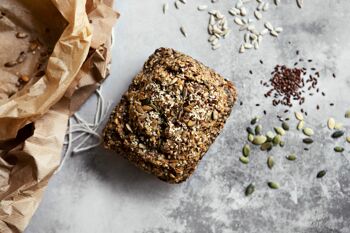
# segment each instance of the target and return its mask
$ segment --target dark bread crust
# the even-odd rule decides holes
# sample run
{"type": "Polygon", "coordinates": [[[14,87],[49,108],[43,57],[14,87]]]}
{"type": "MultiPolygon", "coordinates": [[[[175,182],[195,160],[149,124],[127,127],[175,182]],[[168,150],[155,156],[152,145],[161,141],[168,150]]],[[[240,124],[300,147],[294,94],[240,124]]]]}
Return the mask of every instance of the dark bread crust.
{"type": "Polygon", "coordinates": [[[106,148],[119,152],[127,159],[146,172],[154,174],[159,178],[170,183],[179,183],[187,179],[194,171],[201,159],[222,129],[237,98],[236,89],[230,81],[226,80],[209,68],[190,57],[172,49],[160,48],[151,55],[141,71],[134,79],[128,90],[112,113],[104,131],[104,144],[106,148]]]}

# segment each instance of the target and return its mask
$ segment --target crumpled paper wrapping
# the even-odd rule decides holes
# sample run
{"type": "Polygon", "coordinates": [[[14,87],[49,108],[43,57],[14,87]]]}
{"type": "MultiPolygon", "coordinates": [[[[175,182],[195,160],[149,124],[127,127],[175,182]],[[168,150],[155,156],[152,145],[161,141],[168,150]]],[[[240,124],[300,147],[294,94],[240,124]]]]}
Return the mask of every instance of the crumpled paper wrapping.
{"type": "Polygon", "coordinates": [[[69,116],[73,114],[96,89],[109,73],[108,66],[110,62],[111,31],[119,14],[112,10],[113,0],[1,0],[0,7],[0,74],[0,233],[23,232],[38,206],[49,179],[59,165],[69,116]],[[48,50],[52,49],[52,53],[47,62],[47,66],[43,77],[33,77],[29,83],[21,90],[11,95],[7,92],[15,92],[14,84],[18,77],[18,70],[31,74],[35,71],[38,54],[28,54],[32,56],[19,67],[9,68],[3,68],[2,64],[12,59],[19,51],[27,49],[28,44],[23,40],[17,40],[13,37],[19,30],[29,32],[40,40],[41,47],[48,50]]]}

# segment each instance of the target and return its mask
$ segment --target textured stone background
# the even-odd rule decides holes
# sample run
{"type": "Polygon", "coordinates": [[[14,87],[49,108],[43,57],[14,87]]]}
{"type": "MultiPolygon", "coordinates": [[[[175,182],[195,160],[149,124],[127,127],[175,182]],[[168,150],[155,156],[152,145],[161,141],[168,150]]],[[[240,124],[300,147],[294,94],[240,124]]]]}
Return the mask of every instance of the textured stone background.
{"type": "MultiPolygon", "coordinates": [[[[265,16],[275,25],[281,25],[285,30],[278,39],[266,37],[259,50],[238,55],[237,51],[243,36],[229,17],[229,25],[233,30],[229,38],[223,41],[221,50],[212,51],[207,41],[206,26],[208,17],[206,13],[196,11],[196,5],[205,3],[226,14],[235,1],[220,1],[214,5],[207,0],[191,0],[181,11],[175,11],[171,0],[123,0],[115,4],[122,16],[115,29],[116,38],[111,75],[103,86],[103,95],[115,104],[149,55],[160,46],[172,47],[188,54],[210,66],[237,85],[243,106],[236,105],[232,115],[223,131],[200,164],[197,171],[188,182],[178,185],[168,185],[138,170],[118,156],[99,148],[88,153],[77,155],[69,159],[62,170],[51,181],[43,200],[25,233],[110,233],[115,232],[160,233],[173,232],[206,233],[251,232],[258,233],[275,232],[326,233],[337,232],[350,233],[350,144],[346,145],[346,152],[337,155],[333,151],[334,142],[329,137],[330,133],[325,126],[327,118],[333,116],[344,123],[349,134],[350,122],[344,119],[344,111],[350,107],[350,38],[350,0],[305,0],[305,7],[301,10],[296,7],[295,0],[282,0],[283,4],[277,10],[273,6],[265,16]],[[259,85],[260,79],[267,80],[275,63],[293,64],[296,59],[295,52],[299,48],[303,57],[314,59],[316,67],[323,71],[319,86],[326,91],[326,98],[317,96],[308,99],[304,107],[309,113],[306,123],[316,130],[315,141],[308,152],[304,151],[300,134],[293,129],[286,137],[287,147],[271,151],[278,163],[271,172],[266,165],[267,154],[254,149],[248,166],[242,165],[238,160],[246,136],[245,129],[251,117],[262,114],[262,110],[266,109],[268,113],[262,122],[266,129],[278,123],[275,115],[284,108],[273,108],[270,101],[261,98],[265,90],[259,85]],[[252,197],[245,198],[244,187],[254,181],[258,189],[252,197]],[[279,181],[282,187],[278,190],[268,190],[266,180],[279,181]],[[294,151],[300,158],[295,162],[286,161],[284,156],[294,151]],[[162,2],[171,2],[168,16],[162,16],[162,2]],[[321,180],[315,180],[315,174],[322,169],[327,169],[329,173],[321,180]],[[178,29],[180,25],[185,25],[189,35],[187,39],[182,37],[178,29]],[[332,72],[337,73],[337,79],[330,78],[332,72]],[[321,106],[320,112],[315,110],[316,103],[321,106]],[[264,59],[264,65],[259,64],[259,59],[264,59]],[[255,75],[249,75],[249,70],[253,71],[255,75]],[[328,105],[334,101],[334,108],[328,105]],[[262,107],[254,107],[259,102],[262,107]]],[[[82,109],[82,114],[88,119],[94,113],[95,102],[93,97],[82,109]]],[[[294,127],[297,122],[293,119],[290,124],[294,127]]]]}

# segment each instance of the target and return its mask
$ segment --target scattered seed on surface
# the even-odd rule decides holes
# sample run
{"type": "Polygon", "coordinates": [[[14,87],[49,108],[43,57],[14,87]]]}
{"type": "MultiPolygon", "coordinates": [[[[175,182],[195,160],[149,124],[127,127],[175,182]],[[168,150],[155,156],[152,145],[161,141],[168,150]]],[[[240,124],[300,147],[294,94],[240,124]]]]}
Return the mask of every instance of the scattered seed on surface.
{"type": "Polygon", "coordinates": [[[346,136],[346,140],[349,144],[350,142],[350,136],[348,136],[347,138],[346,136]]]}
{"type": "Polygon", "coordinates": [[[278,183],[274,182],[270,182],[272,181],[268,182],[268,186],[272,189],[279,189],[280,187],[280,185],[278,183]]]}
{"type": "Polygon", "coordinates": [[[244,146],[242,150],[243,154],[243,156],[248,157],[249,157],[250,153],[251,150],[249,145],[248,144],[244,145],[244,146]]]}
{"type": "Polygon", "coordinates": [[[257,125],[255,128],[255,135],[260,135],[262,130],[262,125],[257,125]]]}
{"type": "Polygon", "coordinates": [[[304,127],[304,123],[305,125],[304,121],[300,121],[297,126],[298,131],[299,130],[302,130],[304,127]]]}
{"type": "Polygon", "coordinates": [[[254,135],[255,134],[253,129],[251,127],[247,127],[246,130],[248,133],[254,135]]]}
{"type": "Polygon", "coordinates": [[[325,176],[327,172],[326,170],[322,170],[318,172],[316,176],[317,178],[321,178],[325,176]]]}
{"type": "Polygon", "coordinates": [[[21,32],[17,32],[16,35],[17,38],[22,39],[29,37],[28,36],[28,34],[21,32]]]}
{"type": "Polygon", "coordinates": [[[289,126],[288,123],[284,122],[283,122],[282,124],[282,128],[287,131],[291,128],[289,126]]]}
{"type": "Polygon", "coordinates": [[[245,190],[245,195],[248,196],[249,196],[254,193],[255,189],[255,185],[252,183],[248,185],[245,190]]]}
{"type": "Polygon", "coordinates": [[[208,6],[206,5],[200,5],[196,8],[200,11],[204,11],[208,9],[208,6]]]}
{"type": "Polygon", "coordinates": [[[267,160],[267,165],[269,169],[272,169],[275,164],[274,160],[272,156],[269,156],[267,160]]]}
{"type": "Polygon", "coordinates": [[[18,63],[15,61],[11,61],[4,64],[4,66],[8,68],[16,66],[18,63]]]}
{"type": "Polygon", "coordinates": [[[296,0],[297,4],[298,7],[301,8],[303,7],[304,1],[302,0],[296,0]]]}
{"type": "Polygon", "coordinates": [[[283,141],[282,141],[279,143],[280,147],[284,147],[285,146],[285,142],[283,141]]]}
{"type": "Polygon", "coordinates": [[[275,132],[280,135],[283,136],[286,134],[285,130],[281,127],[274,127],[275,132]]]}
{"type": "Polygon", "coordinates": [[[181,26],[180,29],[180,31],[184,37],[187,37],[187,34],[183,26],[181,26]]]}
{"type": "Polygon", "coordinates": [[[314,142],[313,139],[309,138],[304,138],[303,141],[305,144],[312,144],[314,142]]]}
{"type": "Polygon", "coordinates": [[[334,118],[329,118],[327,124],[328,128],[332,130],[333,129],[334,129],[336,123],[334,118]]]}
{"type": "Polygon", "coordinates": [[[342,137],[343,136],[345,132],[340,130],[336,131],[330,136],[335,139],[338,138],[342,137]]]}
{"type": "Polygon", "coordinates": [[[267,139],[268,141],[272,141],[275,136],[275,135],[272,131],[268,131],[266,134],[267,139]]]}
{"type": "Polygon", "coordinates": [[[274,145],[276,145],[281,144],[279,143],[283,140],[281,140],[281,136],[280,135],[276,135],[273,139],[273,141],[272,141],[274,145]]]}
{"type": "Polygon", "coordinates": [[[244,156],[242,156],[238,159],[244,164],[248,164],[249,162],[249,158],[244,156]]]}
{"type": "Polygon", "coordinates": [[[335,124],[334,129],[341,130],[343,128],[343,124],[338,122],[338,123],[335,124]]]}
{"type": "Polygon", "coordinates": [[[261,145],[267,141],[267,140],[266,136],[262,135],[257,135],[259,136],[255,136],[253,141],[252,143],[256,145],[261,145]]]}
{"type": "Polygon", "coordinates": [[[303,114],[299,112],[295,112],[295,116],[297,120],[302,121],[304,120],[303,114]]]}
{"type": "Polygon", "coordinates": [[[337,146],[334,148],[334,151],[340,153],[344,152],[345,149],[343,147],[337,146]]]}
{"type": "Polygon", "coordinates": [[[251,121],[251,125],[255,125],[259,120],[259,117],[254,117],[251,121]]]}
{"type": "Polygon", "coordinates": [[[252,134],[248,134],[248,141],[251,142],[254,140],[254,135],[252,134]]]}
{"type": "Polygon", "coordinates": [[[286,159],[291,161],[295,161],[297,158],[295,154],[290,154],[292,155],[288,155],[286,158],[286,159]]]}
{"type": "Polygon", "coordinates": [[[310,128],[305,128],[304,127],[303,132],[306,136],[310,136],[309,137],[314,135],[314,131],[310,128]]]}
{"type": "Polygon", "coordinates": [[[345,118],[350,118],[350,110],[348,110],[345,114],[345,118]]]}

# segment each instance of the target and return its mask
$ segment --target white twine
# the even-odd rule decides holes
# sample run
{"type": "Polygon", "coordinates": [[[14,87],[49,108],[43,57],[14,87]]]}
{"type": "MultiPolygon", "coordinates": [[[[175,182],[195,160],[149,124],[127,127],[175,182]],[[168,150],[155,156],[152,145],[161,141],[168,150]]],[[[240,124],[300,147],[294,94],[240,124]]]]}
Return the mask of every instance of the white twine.
{"type": "Polygon", "coordinates": [[[95,148],[99,146],[102,142],[102,137],[97,131],[102,122],[107,116],[109,107],[111,105],[108,101],[105,105],[105,100],[99,88],[95,91],[97,98],[97,103],[96,110],[94,118],[93,123],[89,123],[84,119],[76,112],[69,120],[68,125],[68,129],[66,134],[66,138],[64,144],[67,148],[65,152],[62,157],[60,165],[55,173],[59,172],[68,158],[69,157],[75,154],[78,154],[95,148]],[[91,137],[96,141],[93,144],[87,143],[91,137]],[[76,145],[72,145],[80,139],[81,139],[80,143],[76,145]],[[73,119],[77,122],[73,125],[73,119]]]}

